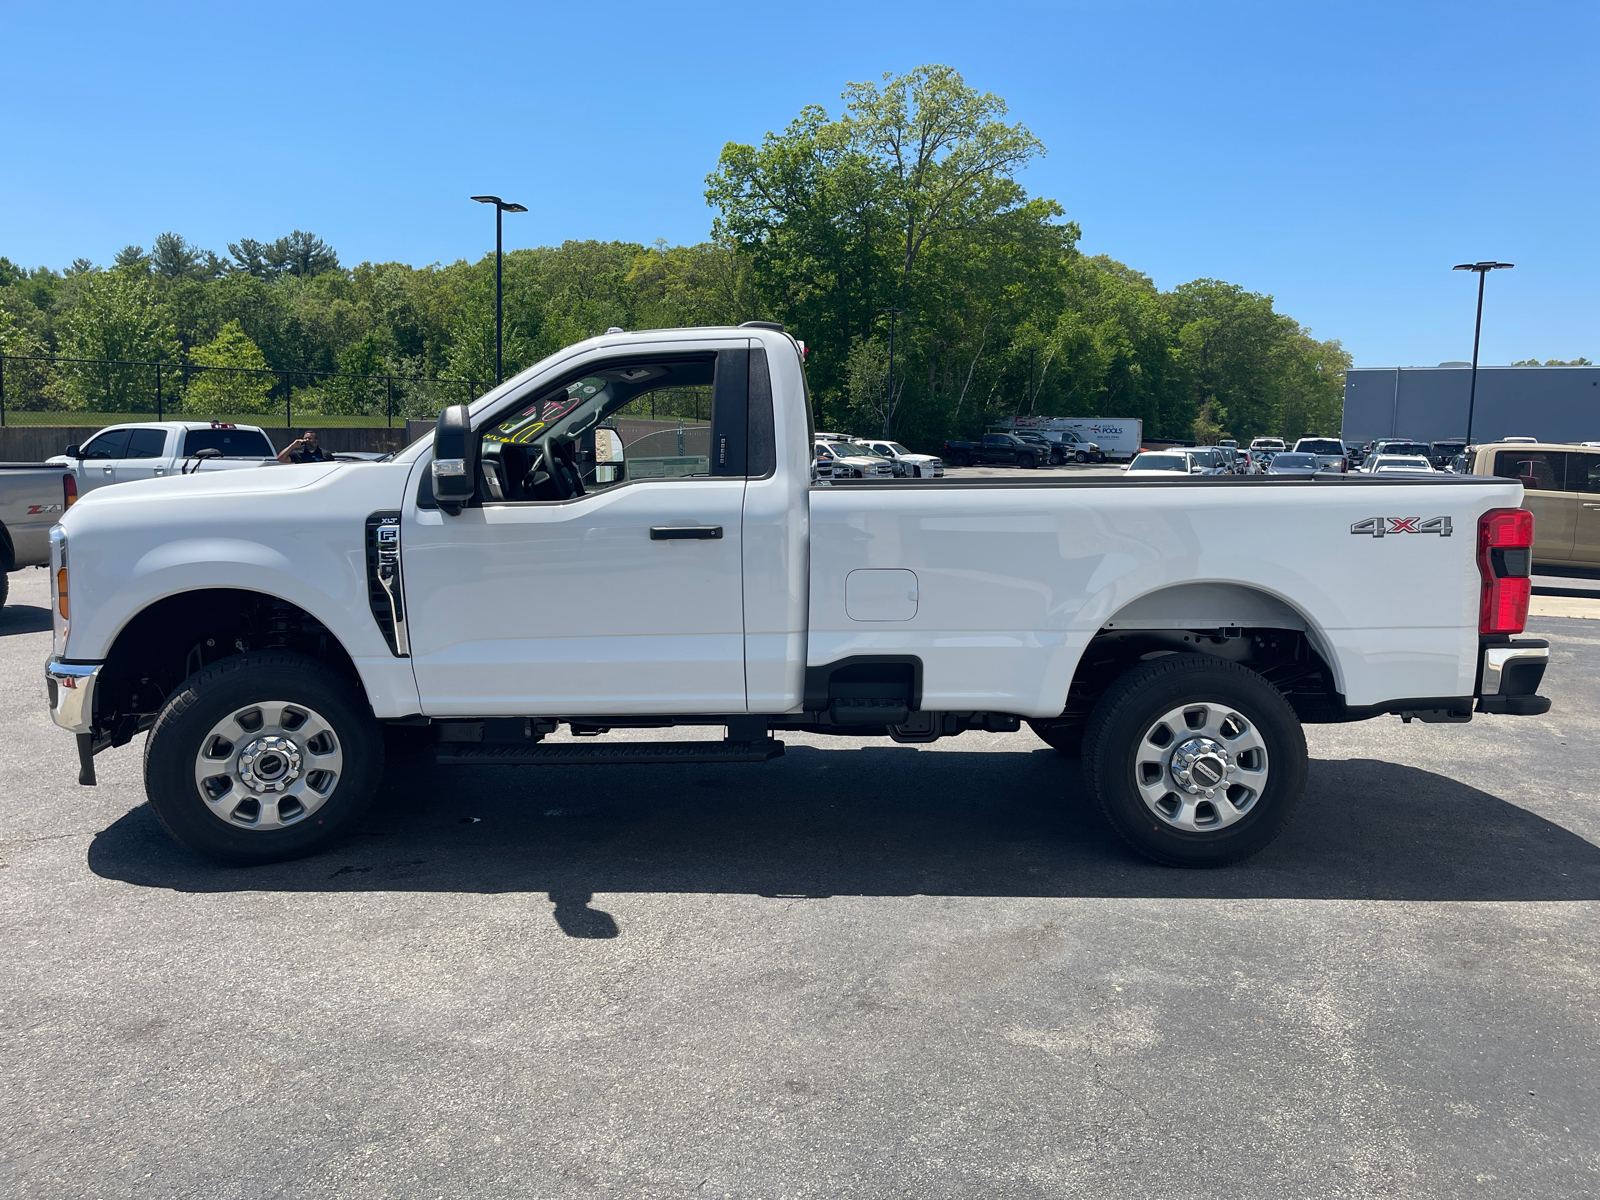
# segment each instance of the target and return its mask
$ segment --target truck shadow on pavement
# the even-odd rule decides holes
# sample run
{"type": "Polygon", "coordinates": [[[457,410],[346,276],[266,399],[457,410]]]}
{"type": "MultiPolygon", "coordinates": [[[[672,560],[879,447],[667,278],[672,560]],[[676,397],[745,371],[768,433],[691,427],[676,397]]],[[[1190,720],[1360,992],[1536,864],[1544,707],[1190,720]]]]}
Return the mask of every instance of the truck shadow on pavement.
{"type": "Polygon", "coordinates": [[[799,897],[924,895],[1233,899],[1279,898],[1475,901],[1600,899],[1600,846],[1502,799],[1429,771],[1372,760],[1314,760],[1307,794],[1287,832],[1262,854],[1234,867],[1200,872],[1161,868],[1134,854],[1105,826],[1073,763],[1046,749],[1022,756],[888,747],[832,751],[794,745],[785,758],[764,766],[441,768],[414,758],[393,761],[362,832],[314,858],[255,868],[220,868],[200,861],[167,838],[143,804],[94,837],[87,862],[96,875],[133,884],[198,893],[245,891],[439,891],[546,893],[561,927],[574,937],[615,937],[615,921],[589,905],[594,893],[673,892],[799,897]]]}
{"type": "Polygon", "coordinates": [[[51,629],[51,611],[47,608],[24,605],[8,605],[0,608],[0,637],[31,633],[45,632],[51,629]]]}

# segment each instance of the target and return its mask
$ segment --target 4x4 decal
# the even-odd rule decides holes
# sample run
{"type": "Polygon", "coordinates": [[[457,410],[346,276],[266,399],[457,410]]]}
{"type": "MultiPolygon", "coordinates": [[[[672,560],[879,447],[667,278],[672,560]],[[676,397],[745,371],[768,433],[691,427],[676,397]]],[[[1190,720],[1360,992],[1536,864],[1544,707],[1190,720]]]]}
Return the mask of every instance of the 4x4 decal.
{"type": "Polygon", "coordinates": [[[1365,534],[1380,538],[1390,534],[1436,534],[1442,537],[1452,536],[1452,519],[1449,515],[1425,519],[1418,517],[1372,517],[1352,524],[1350,533],[1358,535],[1365,534]]]}

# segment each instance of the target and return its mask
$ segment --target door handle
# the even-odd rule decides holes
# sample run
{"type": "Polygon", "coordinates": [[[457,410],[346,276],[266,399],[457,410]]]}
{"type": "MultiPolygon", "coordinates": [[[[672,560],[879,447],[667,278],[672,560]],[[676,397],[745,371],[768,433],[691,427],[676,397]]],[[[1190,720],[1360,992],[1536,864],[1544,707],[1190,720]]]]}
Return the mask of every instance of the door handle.
{"type": "Polygon", "coordinates": [[[1583,502],[1582,506],[1586,508],[1600,508],[1600,503],[1594,502],[1583,502]]]}
{"type": "Polygon", "coordinates": [[[714,540],[723,538],[723,526],[657,526],[650,529],[651,540],[714,540]]]}

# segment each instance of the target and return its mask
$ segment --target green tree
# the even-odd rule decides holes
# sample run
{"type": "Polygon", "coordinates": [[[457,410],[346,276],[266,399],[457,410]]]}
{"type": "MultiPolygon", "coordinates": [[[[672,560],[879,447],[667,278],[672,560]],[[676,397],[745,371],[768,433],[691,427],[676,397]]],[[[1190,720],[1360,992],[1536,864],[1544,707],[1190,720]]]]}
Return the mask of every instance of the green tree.
{"type": "Polygon", "coordinates": [[[189,351],[190,362],[198,367],[215,369],[201,372],[191,379],[184,401],[186,411],[199,415],[254,414],[268,411],[275,405],[272,393],[275,377],[264,373],[268,364],[261,350],[244,332],[237,319],[230,321],[208,342],[189,351]]]}
{"type": "Polygon", "coordinates": [[[68,403],[74,408],[111,412],[155,411],[155,369],[147,363],[174,361],[180,350],[167,313],[160,307],[151,282],[120,271],[92,273],[78,280],[73,306],[59,321],[63,355],[70,358],[119,361],[64,364],[62,379],[68,403]]]}

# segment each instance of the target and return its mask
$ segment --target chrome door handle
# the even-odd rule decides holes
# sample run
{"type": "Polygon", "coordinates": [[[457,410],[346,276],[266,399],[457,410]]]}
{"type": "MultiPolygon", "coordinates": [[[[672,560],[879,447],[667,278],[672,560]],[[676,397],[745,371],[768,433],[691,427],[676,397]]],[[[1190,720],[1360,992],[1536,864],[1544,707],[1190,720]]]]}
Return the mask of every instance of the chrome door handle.
{"type": "Polygon", "coordinates": [[[1588,508],[1600,508],[1600,502],[1582,502],[1582,506],[1588,508]]]}
{"type": "Polygon", "coordinates": [[[104,474],[112,474],[115,468],[108,466],[104,466],[102,470],[104,474]]]}
{"type": "Polygon", "coordinates": [[[657,526],[650,529],[651,540],[714,540],[723,538],[723,526],[657,526]]]}

